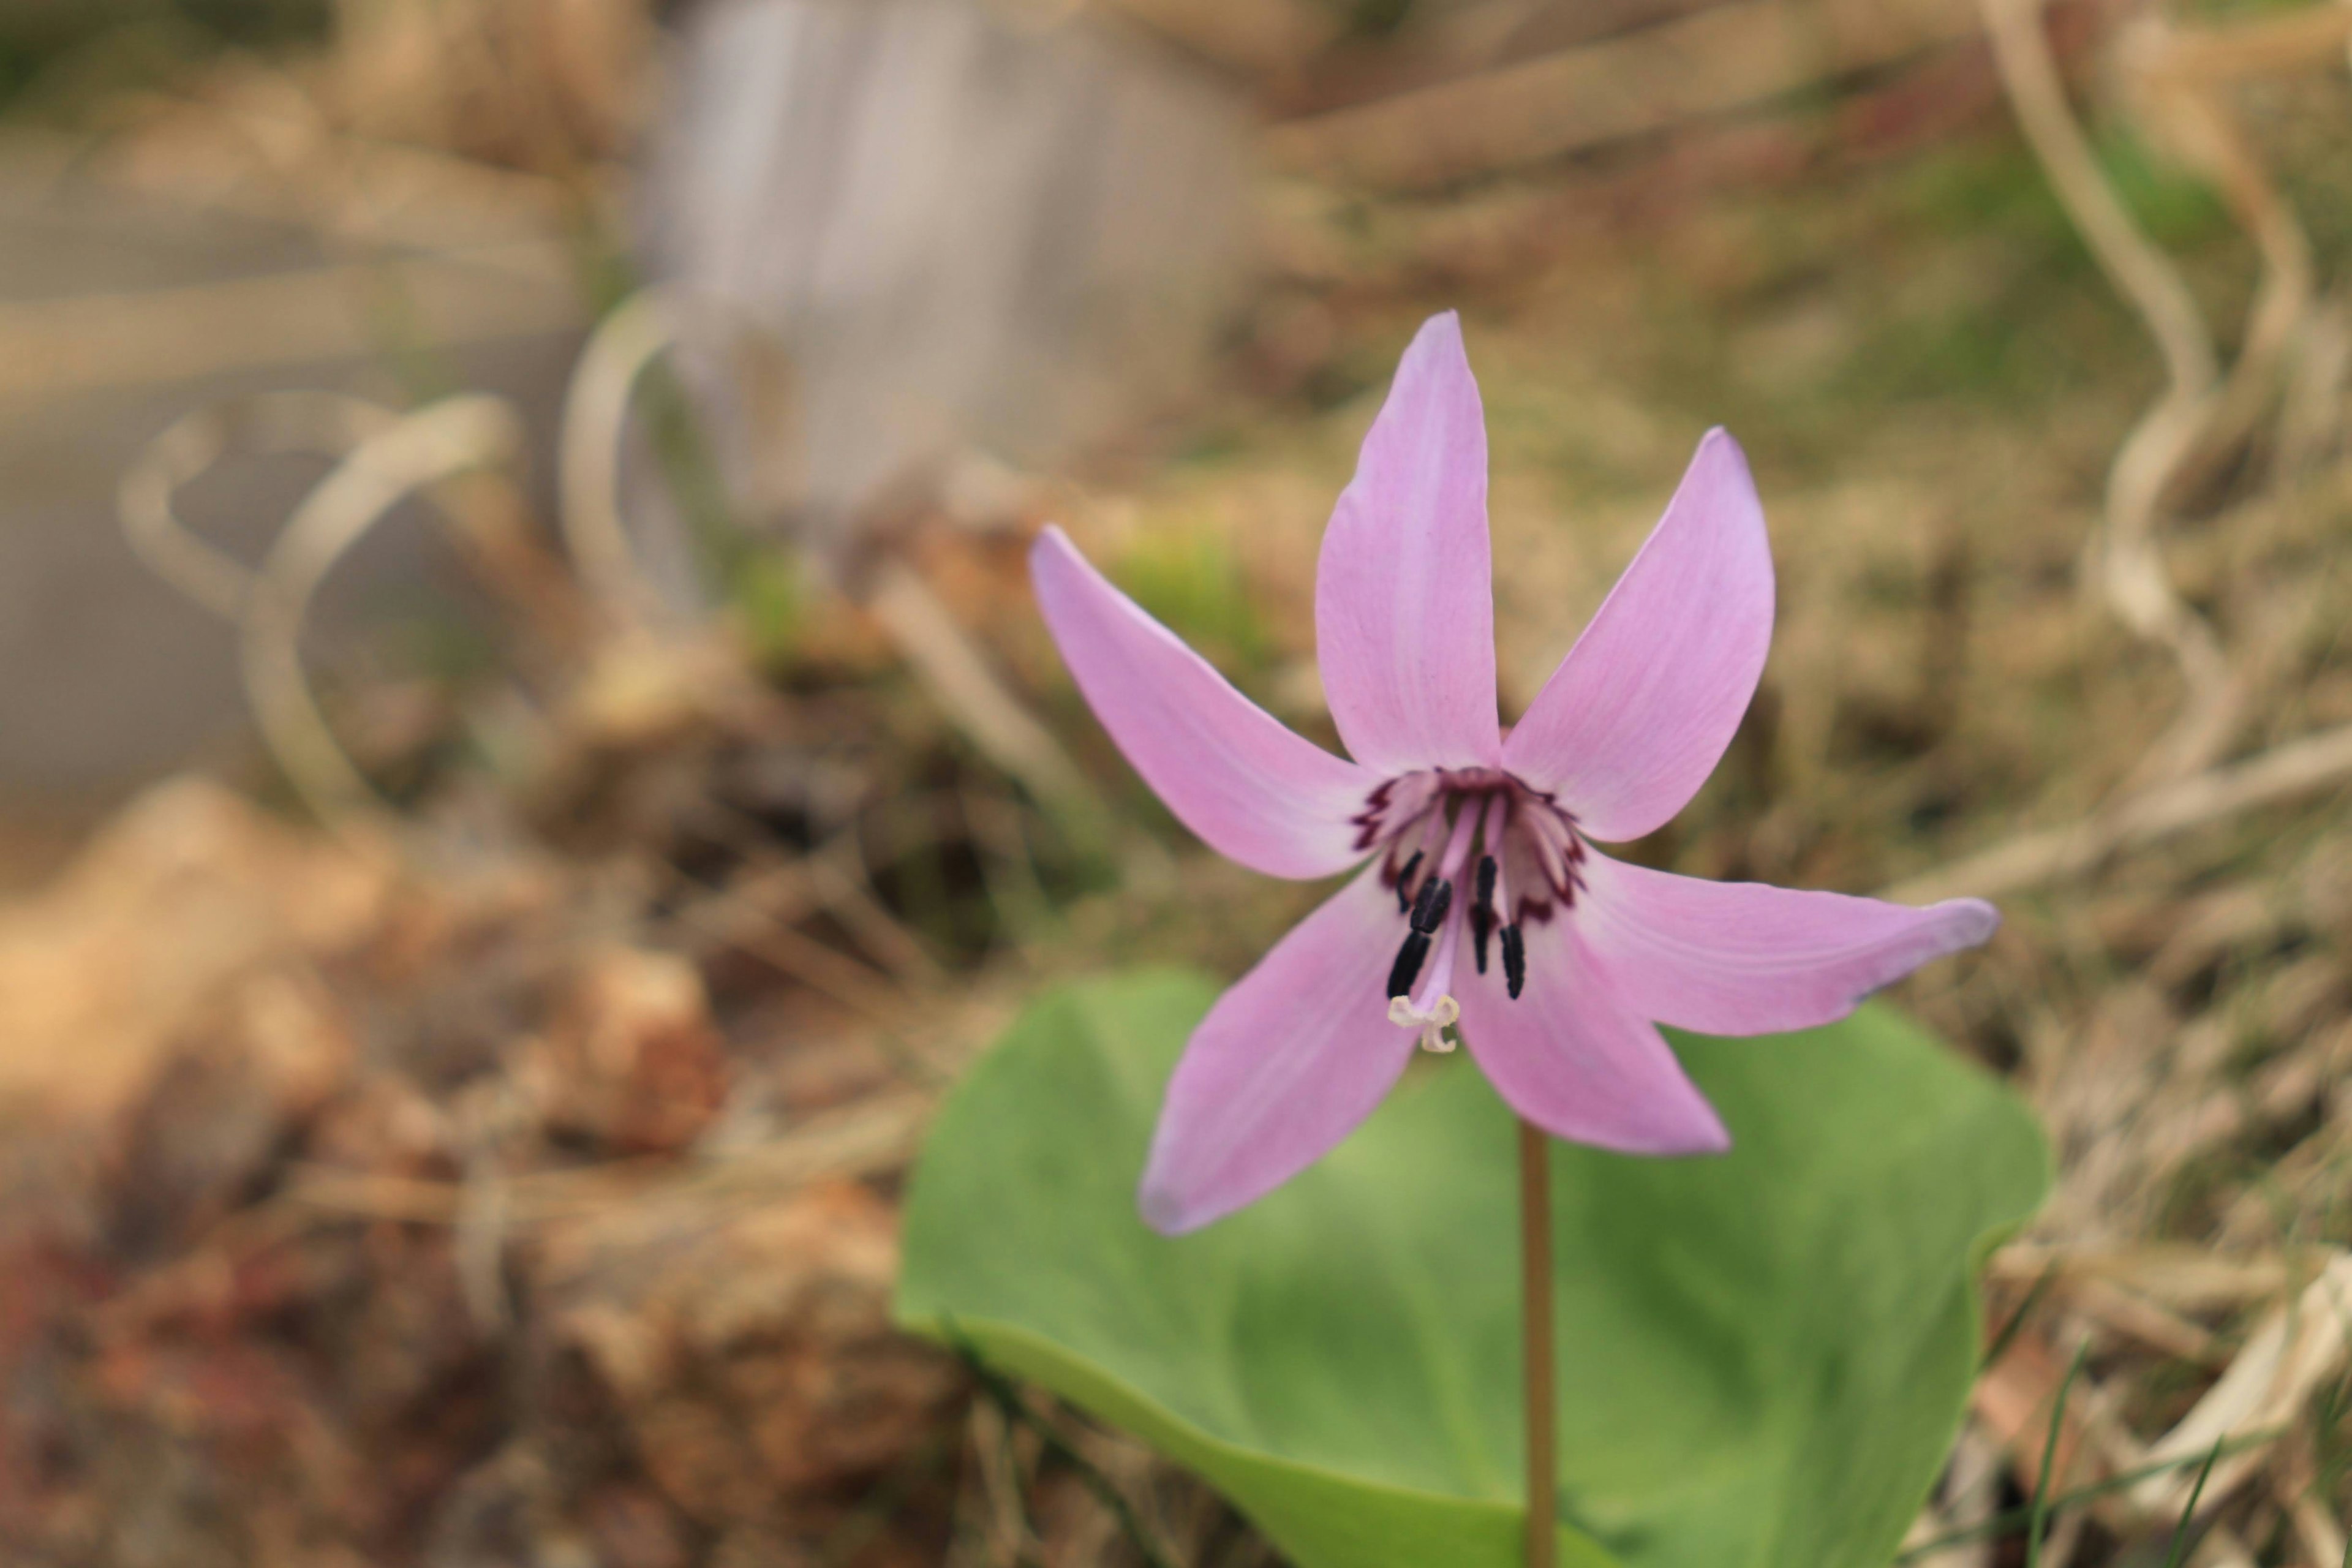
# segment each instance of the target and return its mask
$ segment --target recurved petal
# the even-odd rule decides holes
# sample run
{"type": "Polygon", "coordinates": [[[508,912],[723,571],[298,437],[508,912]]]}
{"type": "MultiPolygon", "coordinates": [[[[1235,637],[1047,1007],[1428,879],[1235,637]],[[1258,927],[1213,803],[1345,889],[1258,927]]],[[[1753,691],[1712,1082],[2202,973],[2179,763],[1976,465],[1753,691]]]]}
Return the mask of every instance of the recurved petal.
{"type": "Polygon", "coordinates": [[[1633,1007],[1647,1018],[1709,1034],[1740,1036],[1811,1027],[1843,1017],[1871,993],[1937,957],[1986,942],[2000,923],[1997,910],[1979,900],[1955,900],[1918,909],[1832,892],[1796,890],[1753,883],[1717,883],[1656,871],[1592,855],[1584,864],[1585,889],[1571,916],[1595,957],[1633,1007]]]}
{"type": "Polygon", "coordinates": [[[1486,513],[1486,446],[1479,393],[1467,363],[1457,318],[1449,311],[1425,322],[1402,358],[1383,406],[1363,444],[1355,477],[1337,504],[1321,546],[1316,605],[1318,658],[1329,709],[1347,748],[1360,763],[1387,775],[1431,766],[1493,766],[1499,756],[1490,552],[1486,513]]]}
{"type": "Polygon", "coordinates": [[[1171,1079],[1140,1188],[1139,1205],[1146,1222],[1168,1235],[1191,1231],[1254,1201],[1321,1158],[1370,1114],[1398,1079],[1414,1048],[1418,1035],[1387,1021],[1384,980],[1406,927],[1375,868],[1369,868],[1291,931],[1218,1001],[1193,1034],[1171,1079]]]}
{"type": "Polygon", "coordinates": [[[1040,534],[1031,552],[1032,578],[1045,619],[1079,689],[1122,752],[1180,820],[1222,855],[1268,875],[1306,879],[1328,875],[1362,858],[1353,822],[1379,781],[1360,766],[1332,755],[1294,733],[1246,699],[1200,656],[1107,581],[1056,527],[1040,534]]]}
{"type": "Polygon", "coordinates": [[[1640,837],[1675,816],[1713,771],[1752,698],[1770,643],[1775,584],[1763,515],[1744,456],[1734,439],[1718,428],[1707,434],[1658,525],[1507,741],[1504,766],[1538,787],[1553,789],[1590,837],[1612,842],[1640,837]]]}
{"type": "Polygon", "coordinates": [[[1658,1029],[1626,1001],[1580,935],[1572,915],[1525,927],[1527,982],[1521,997],[1508,998],[1500,970],[1458,979],[1462,1039],[1503,1099],[1519,1116],[1561,1139],[1633,1154],[1673,1155],[1718,1152],[1729,1147],[1729,1137],[1713,1109],[1687,1078],[1658,1029]]]}

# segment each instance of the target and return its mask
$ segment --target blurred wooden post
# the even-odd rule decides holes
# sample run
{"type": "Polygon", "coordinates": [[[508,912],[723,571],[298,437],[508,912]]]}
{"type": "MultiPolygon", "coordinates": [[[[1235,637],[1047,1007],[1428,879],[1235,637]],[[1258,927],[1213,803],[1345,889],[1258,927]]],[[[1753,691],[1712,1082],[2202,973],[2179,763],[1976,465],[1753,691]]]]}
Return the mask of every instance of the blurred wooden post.
{"type": "Polygon", "coordinates": [[[673,290],[718,302],[780,345],[793,370],[790,397],[762,396],[726,371],[724,342],[688,342],[687,370],[721,407],[728,477],[757,526],[794,529],[851,580],[884,515],[971,451],[1025,468],[1046,468],[1122,433],[1197,382],[1235,295],[1244,253],[1244,113],[1238,93],[1200,65],[1116,22],[1055,6],[1027,25],[966,0],[709,0],[687,13],[680,62],[649,157],[639,225],[652,269],[673,290]]]}

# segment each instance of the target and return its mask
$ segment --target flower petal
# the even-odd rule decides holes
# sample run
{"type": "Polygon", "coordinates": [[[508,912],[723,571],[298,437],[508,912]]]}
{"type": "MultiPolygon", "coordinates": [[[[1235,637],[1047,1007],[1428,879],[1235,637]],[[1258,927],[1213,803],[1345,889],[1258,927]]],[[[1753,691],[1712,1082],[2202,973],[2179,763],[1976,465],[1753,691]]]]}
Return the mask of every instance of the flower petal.
{"type": "Polygon", "coordinates": [[[1321,545],[1316,605],[1318,661],[1330,710],[1349,752],[1361,763],[1385,774],[1433,766],[1493,766],[1500,754],[1486,492],[1486,446],[1479,393],[1467,364],[1457,318],[1449,311],[1424,323],[1399,365],[1385,404],[1362,445],[1355,477],[1337,504],[1321,545]]]}
{"type": "Polygon", "coordinates": [[[1737,442],[1720,428],[1707,433],[1662,520],[1505,743],[1505,767],[1538,788],[1554,789],[1587,835],[1608,842],[1639,838],[1675,816],[1712,773],[1750,701],[1768,653],[1773,619],[1774,579],[1763,515],[1745,458],[1737,442]]]}
{"type": "Polygon", "coordinates": [[[1628,1004],[1568,915],[1525,927],[1527,982],[1519,998],[1508,998],[1499,969],[1458,982],[1462,1038],[1500,1095],[1519,1116],[1559,1138],[1633,1154],[1664,1155],[1719,1152],[1730,1141],[1714,1110],[1687,1079],[1670,1047],[1653,1025],[1628,1004]]]}
{"type": "Polygon", "coordinates": [[[1293,733],[1240,693],[1203,658],[1108,583],[1056,527],[1037,538],[1031,553],[1032,579],[1045,621],[1080,690],[1126,757],[1181,821],[1222,855],[1268,875],[1307,879],[1329,875],[1363,858],[1356,823],[1379,779],[1293,733]]]}
{"type": "Polygon", "coordinates": [[[1220,999],[1194,1032],[1169,1085],[1139,1197],[1146,1222],[1171,1236],[1194,1229],[1257,1199],[1323,1156],[1370,1114],[1403,1071],[1418,1036],[1388,1021],[1384,980],[1407,928],[1375,867],[1367,869],[1300,923],[1220,999]]]}
{"type": "Polygon", "coordinates": [[[1999,912],[1979,900],[1954,900],[1921,909],[1832,892],[1794,890],[1760,884],[1710,882],[1628,865],[1595,854],[1584,864],[1585,891],[1571,917],[1626,1000],[1645,1017],[1709,1034],[1738,1036],[1807,1028],[1843,1017],[1870,993],[1939,956],[1986,942],[1999,924],[1999,912]]]}

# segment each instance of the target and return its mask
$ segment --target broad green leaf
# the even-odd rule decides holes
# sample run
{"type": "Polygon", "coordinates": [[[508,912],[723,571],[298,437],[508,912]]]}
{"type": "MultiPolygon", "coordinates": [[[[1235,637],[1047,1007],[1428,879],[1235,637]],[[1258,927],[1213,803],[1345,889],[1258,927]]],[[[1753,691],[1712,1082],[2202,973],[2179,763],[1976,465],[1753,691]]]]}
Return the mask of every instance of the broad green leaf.
{"type": "MultiPolygon", "coordinates": [[[[1519,1560],[1521,1450],[1513,1121],[1466,1058],[1427,1060],[1343,1148],[1267,1200],[1192,1236],[1168,1240],[1142,1226],[1132,1200],[1165,1077],[1215,989],[1199,978],[1159,973],[1082,984],[1039,1001],[950,1098],[917,1170],[907,1209],[899,1315],[1144,1438],[1223,1490],[1301,1568],[1512,1564],[1519,1560]]],[[[2048,1155],[2033,1121],[2013,1097],[1886,1009],[1871,1006],[1841,1026],[1746,1041],[1675,1037],[1685,1061],[1734,1132],[1734,1152],[1715,1160],[1644,1161],[1556,1145],[1563,1568],[1883,1568],[1934,1479],[1969,1387],[1979,1331],[1972,1274],[1990,1241],[2032,1211],[2048,1184],[2048,1155]]]]}

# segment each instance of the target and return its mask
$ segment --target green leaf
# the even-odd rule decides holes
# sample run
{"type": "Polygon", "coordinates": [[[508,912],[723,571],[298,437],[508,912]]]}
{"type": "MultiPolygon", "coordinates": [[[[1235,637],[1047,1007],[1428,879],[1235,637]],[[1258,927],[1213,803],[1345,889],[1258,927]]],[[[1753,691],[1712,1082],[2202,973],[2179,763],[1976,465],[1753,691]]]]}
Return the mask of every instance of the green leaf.
{"type": "MultiPolygon", "coordinates": [[[[989,1360],[1141,1436],[1223,1490],[1301,1568],[1517,1563],[1521,1523],[1513,1121],[1466,1058],[1428,1059],[1336,1153],[1271,1197],[1192,1237],[1164,1239],[1141,1226],[1132,1198],[1166,1076],[1215,988],[1202,978],[1161,973],[1107,979],[1055,992],[1033,1006],[950,1098],[916,1173],[906,1212],[900,1320],[918,1331],[966,1342],[989,1360]]],[[[2048,1184],[2048,1154],[2032,1118],[2011,1095],[1887,1009],[1869,1006],[1843,1025],[1749,1041],[1675,1037],[1686,1066],[1733,1131],[1734,1152],[1716,1160],[1646,1161],[1556,1145],[1563,1568],[1881,1568],[1928,1489],[1958,1421],[1980,1338],[1972,1275],[1988,1246],[2032,1210],[2048,1184]]]]}

